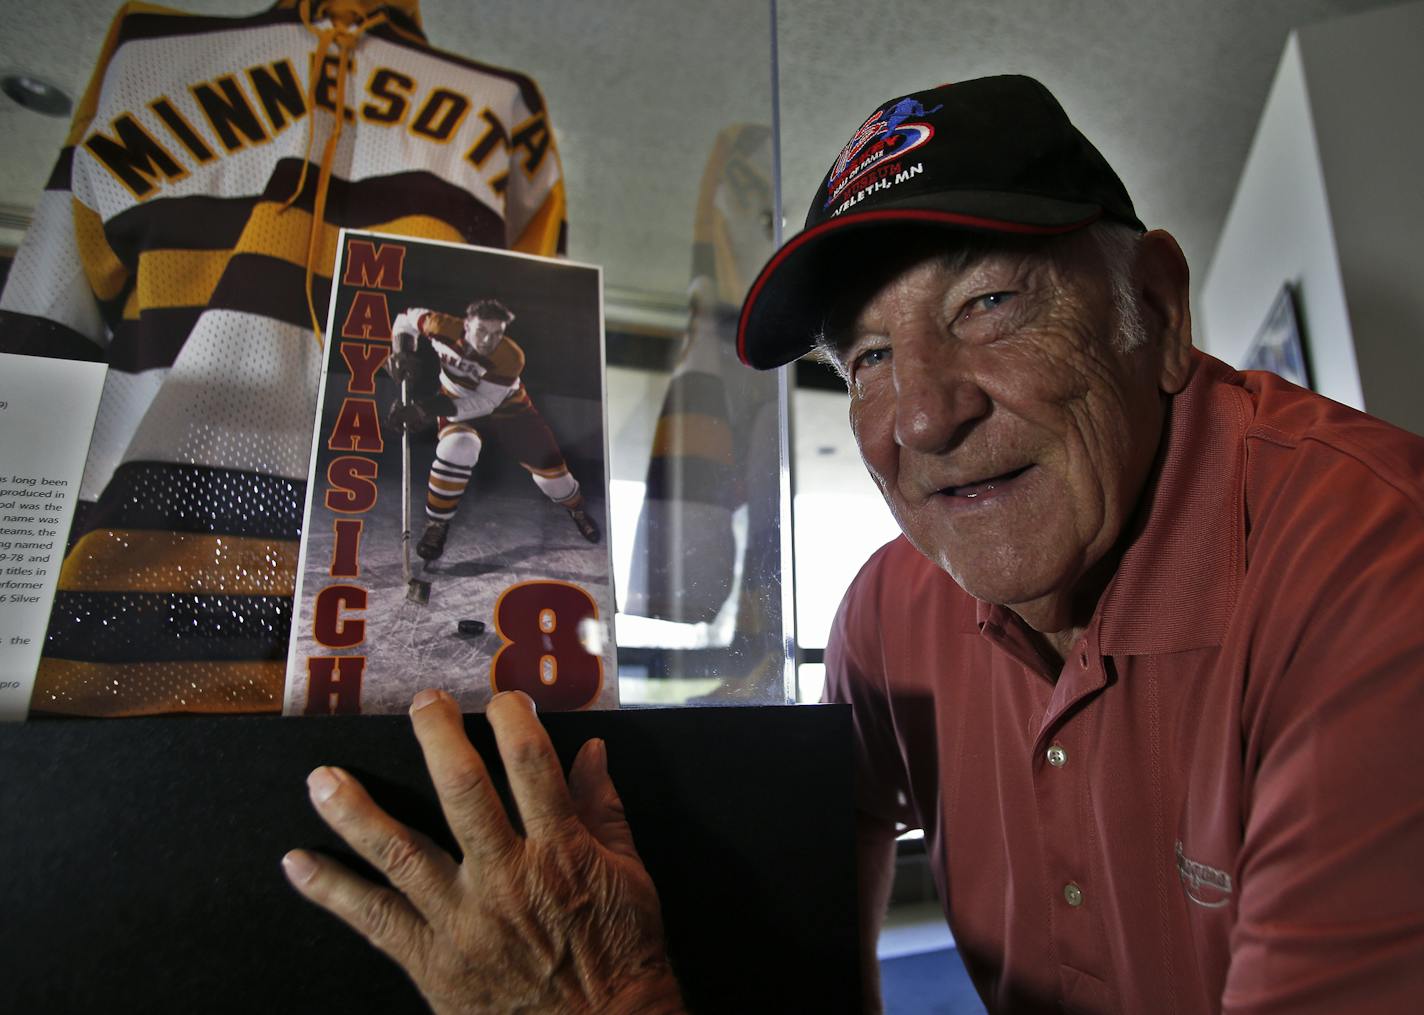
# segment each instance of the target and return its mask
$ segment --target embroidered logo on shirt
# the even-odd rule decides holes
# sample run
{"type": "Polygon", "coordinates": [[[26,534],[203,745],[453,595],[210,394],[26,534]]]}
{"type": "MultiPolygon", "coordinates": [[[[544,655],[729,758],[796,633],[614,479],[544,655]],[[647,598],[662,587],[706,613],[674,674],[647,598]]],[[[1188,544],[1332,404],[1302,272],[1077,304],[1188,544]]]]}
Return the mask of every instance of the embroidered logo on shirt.
{"type": "Polygon", "coordinates": [[[1186,894],[1190,901],[1206,908],[1221,908],[1228,904],[1233,890],[1231,877],[1226,872],[1191,859],[1185,855],[1180,839],[1175,844],[1176,865],[1186,894]]]}

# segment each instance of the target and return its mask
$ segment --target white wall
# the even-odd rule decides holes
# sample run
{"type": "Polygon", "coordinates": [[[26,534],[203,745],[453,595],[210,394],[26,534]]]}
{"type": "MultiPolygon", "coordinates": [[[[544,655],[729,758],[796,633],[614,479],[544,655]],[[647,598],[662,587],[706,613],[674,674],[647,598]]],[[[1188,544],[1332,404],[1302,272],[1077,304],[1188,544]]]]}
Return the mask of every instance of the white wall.
{"type": "Polygon", "coordinates": [[[1306,337],[1315,390],[1357,408],[1364,407],[1345,296],[1298,40],[1293,33],[1286,44],[1247,162],[1198,301],[1202,319],[1196,338],[1208,353],[1239,366],[1284,282],[1297,285],[1302,330],[1306,337]]]}
{"type": "Polygon", "coordinates": [[[1419,433],[1424,433],[1424,111],[1424,3],[1411,3],[1302,29],[1299,36],[1355,348],[1366,410],[1419,433]]]}
{"type": "Polygon", "coordinates": [[[1303,28],[1288,40],[1236,195],[1198,303],[1202,347],[1229,362],[1240,361],[1283,281],[1298,284],[1303,325],[1317,391],[1424,434],[1424,165],[1424,3],[1413,3],[1303,28]]]}

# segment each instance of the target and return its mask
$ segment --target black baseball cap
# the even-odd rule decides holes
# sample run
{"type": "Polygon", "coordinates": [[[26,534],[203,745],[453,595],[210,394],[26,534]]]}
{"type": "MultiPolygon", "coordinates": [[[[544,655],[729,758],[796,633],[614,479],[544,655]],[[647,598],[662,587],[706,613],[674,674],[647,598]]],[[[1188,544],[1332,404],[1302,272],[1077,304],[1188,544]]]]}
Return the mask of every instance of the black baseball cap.
{"type": "Polygon", "coordinates": [[[1071,232],[1106,217],[1144,231],[1124,186],[1098,150],[1074,127],[1053,95],[1039,82],[1026,76],[1002,75],[949,84],[882,103],[846,143],[815,193],[802,231],[781,247],[755,279],[741,310],[736,347],[741,361],[760,370],[781,366],[811,351],[839,280],[856,260],[877,256],[872,231],[913,226],[1016,235],[1049,236],[1071,232]]]}

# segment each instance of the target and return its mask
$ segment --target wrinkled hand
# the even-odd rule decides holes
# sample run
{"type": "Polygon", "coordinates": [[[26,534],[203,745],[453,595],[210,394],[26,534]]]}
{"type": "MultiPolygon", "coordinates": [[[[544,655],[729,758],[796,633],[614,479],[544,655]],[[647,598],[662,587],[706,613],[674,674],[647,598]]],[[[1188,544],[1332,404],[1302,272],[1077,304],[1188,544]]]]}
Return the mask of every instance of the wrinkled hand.
{"type": "Polygon", "coordinates": [[[308,779],[312,802],[322,819],[364,858],[387,876],[393,888],[374,885],[331,859],[296,849],[282,859],[286,875],[301,894],[330,911],[403,966],[436,1012],[681,1012],[679,992],[666,958],[657,893],[638,856],[616,791],[608,775],[603,741],[584,743],[565,784],[556,754],[526,695],[515,691],[494,696],[487,711],[525,834],[514,831],[481,759],[465,735],[457,703],[441,691],[421,691],[412,703],[411,719],[447,822],[464,856],[460,863],[424,836],[387,816],[349,773],[330,767],[317,768],[308,779]]]}

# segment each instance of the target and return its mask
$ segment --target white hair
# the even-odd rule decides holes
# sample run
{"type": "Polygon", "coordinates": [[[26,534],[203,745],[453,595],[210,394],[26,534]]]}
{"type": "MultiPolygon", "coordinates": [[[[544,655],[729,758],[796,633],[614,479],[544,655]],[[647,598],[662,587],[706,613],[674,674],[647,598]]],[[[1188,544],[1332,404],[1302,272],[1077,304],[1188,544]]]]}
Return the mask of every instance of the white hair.
{"type": "Polygon", "coordinates": [[[1115,222],[1103,221],[1092,225],[1087,231],[1099,248],[1109,280],[1117,327],[1114,336],[1114,345],[1119,352],[1129,352],[1145,344],[1148,338],[1140,298],[1133,280],[1141,236],[1134,227],[1115,222]]]}

